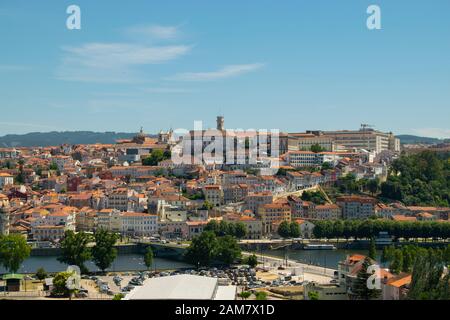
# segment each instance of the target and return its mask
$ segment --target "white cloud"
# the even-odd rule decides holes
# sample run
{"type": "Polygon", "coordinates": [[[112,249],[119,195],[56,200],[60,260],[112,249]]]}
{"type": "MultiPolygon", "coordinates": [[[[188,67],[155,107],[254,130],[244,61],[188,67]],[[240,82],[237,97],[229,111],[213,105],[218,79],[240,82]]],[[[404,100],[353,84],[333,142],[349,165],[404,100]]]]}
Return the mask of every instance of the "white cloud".
{"type": "Polygon", "coordinates": [[[168,80],[185,81],[207,81],[228,78],[255,71],[263,67],[265,65],[261,63],[256,63],[252,64],[230,65],[224,67],[216,71],[206,72],[200,72],[180,73],[168,78],[168,80]]]}
{"type": "Polygon", "coordinates": [[[126,82],[135,81],[138,77],[133,67],[142,65],[161,64],[178,58],[186,54],[191,50],[191,46],[183,45],[155,46],[146,46],[138,44],[120,43],[89,43],[78,47],[62,47],[65,55],[60,66],[57,71],[57,78],[70,81],[97,82],[126,82]]]}
{"type": "Polygon", "coordinates": [[[128,29],[129,32],[134,34],[151,37],[151,38],[162,39],[166,40],[169,39],[173,39],[179,36],[179,30],[177,26],[166,26],[156,25],[152,25],[150,26],[145,26],[135,27],[128,29]]]}
{"type": "Polygon", "coordinates": [[[438,128],[419,128],[417,129],[413,129],[413,132],[418,135],[428,137],[445,139],[450,138],[450,129],[438,128]]]}

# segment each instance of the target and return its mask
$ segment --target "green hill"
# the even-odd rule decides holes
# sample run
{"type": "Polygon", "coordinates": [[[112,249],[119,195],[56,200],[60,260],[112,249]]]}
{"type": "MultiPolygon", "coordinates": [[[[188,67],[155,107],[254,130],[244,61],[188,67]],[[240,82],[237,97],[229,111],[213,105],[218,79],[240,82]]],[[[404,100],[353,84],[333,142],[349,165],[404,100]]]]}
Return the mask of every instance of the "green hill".
{"type": "Polygon", "coordinates": [[[55,146],[65,144],[75,145],[76,144],[93,144],[97,143],[110,144],[119,139],[129,139],[136,135],[136,133],[110,132],[106,132],[76,131],[72,132],[68,131],[66,132],[48,132],[46,133],[36,132],[20,135],[6,135],[0,138],[0,147],[19,147],[42,146],[55,146]]]}

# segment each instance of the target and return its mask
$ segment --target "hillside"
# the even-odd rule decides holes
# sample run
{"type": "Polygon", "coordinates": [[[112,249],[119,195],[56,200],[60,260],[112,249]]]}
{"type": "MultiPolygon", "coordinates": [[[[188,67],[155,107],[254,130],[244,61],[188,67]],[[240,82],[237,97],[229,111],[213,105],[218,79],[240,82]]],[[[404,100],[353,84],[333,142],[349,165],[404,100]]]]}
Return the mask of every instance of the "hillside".
{"type": "Polygon", "coordinates": [[[66,132],[49,132],[45,133],[37,132],[20,135],[7,135],[0,138],[0,147],[19,147],[42,146],[54,146],[64,144],[92,144],[99,143],[110,144],[119,139],[129,139],[136,135],[136,133],[110,132],[106,132],[76,131],[72,132],[68,131],[66,132]]]}
{"type": "Polygon", "coordinates": [[[397,138],[399,138],[402,144],[433,144],[445,142],[450,140],[450,139],[444,139],[446,140],[436,138],[424,137],[417,136],[413,135],[398,135],[397,138]]]}

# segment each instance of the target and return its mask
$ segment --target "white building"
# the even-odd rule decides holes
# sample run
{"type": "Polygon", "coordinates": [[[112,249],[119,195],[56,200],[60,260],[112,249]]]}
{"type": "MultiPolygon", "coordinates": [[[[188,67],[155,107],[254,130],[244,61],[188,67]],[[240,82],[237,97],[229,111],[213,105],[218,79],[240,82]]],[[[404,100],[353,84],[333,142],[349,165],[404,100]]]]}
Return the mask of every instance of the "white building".
{"type": "Polygon", "coordinates": [[[134,236],[152,236],[158,232],[158,216],[155,214],[140,213],[132,212],[126,212],[121,214],[121,233],[125,235],[134,236]]]}
{"type": "Polygon", "coordinates": [[[147,279],[142,286],[137,287],[127,294],[124,300],[235,300],[236,296],[236,286],[228,285],[220,285],[219,278],[206,277],[194,275],[185,275],[178,275],[153,278],[147,279]]]}
{"type": "Polygon", "coordinates": [[[0,188],[4,188],[2,187],[9,185],[13,185],[14,183],[14,177],[11,175],[7,173],[0,173],[0,188]]]}

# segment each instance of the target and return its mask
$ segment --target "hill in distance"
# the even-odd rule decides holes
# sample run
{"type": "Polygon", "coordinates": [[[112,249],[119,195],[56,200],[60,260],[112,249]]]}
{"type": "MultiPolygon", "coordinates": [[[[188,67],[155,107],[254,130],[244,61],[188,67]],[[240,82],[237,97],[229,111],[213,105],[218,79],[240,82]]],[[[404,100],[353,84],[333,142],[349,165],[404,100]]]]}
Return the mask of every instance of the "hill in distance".
{"type": "Polygon", "coordinates": [[[440,143],[449,142],[450,140],[450,139],[442,139],[426,137],[422,137],[413,135],[398,135],[397,138],[399,138],[402,144],[436,144],[440,143]]]}
{"type": "Polygon", "coordinates": [[[136,135],[136,133],[110,132],[73,131],[73,132],[68,131],[66,132],[48,132],[46,133],[36,132],[20,135],[6,135],[0,138],[0,148],[9,147],[54,146],[65,144],[75,145],[78,144],[96,144],[94,143],[110,144],[114,143],[119,139],[130,139],[136,135]]]}
{"type": "MultiPolygon", "coordinates": [[[[65,144],[75,145],[78,144],[96,144],[94,143],[111,144],[120,139],[132,139],[137,133],[113,132],[103,132],[81,131],[73,131],[55,132],[36,132],[18,135],[14,134],[6,135],[0,138],[0,148],[14,147],[55,146],[65,144]]],[[[446,142],[450,142],[450,138],[444,140],[435,138],[423,137],[411,135],[398,135],[397,137],[400,139],[402,144],[414,144],[418,143],[423,144],[433,144],[446,142]]]]}

